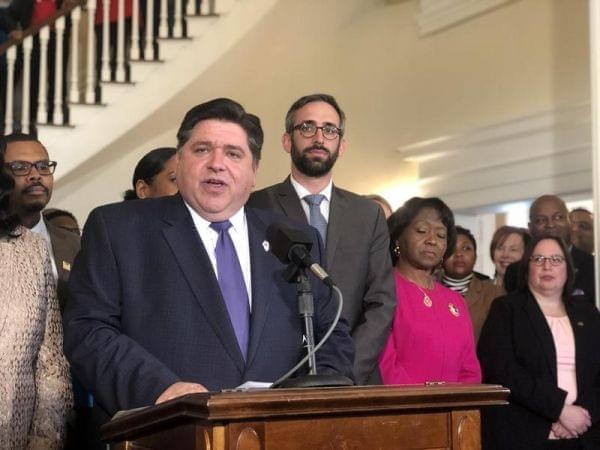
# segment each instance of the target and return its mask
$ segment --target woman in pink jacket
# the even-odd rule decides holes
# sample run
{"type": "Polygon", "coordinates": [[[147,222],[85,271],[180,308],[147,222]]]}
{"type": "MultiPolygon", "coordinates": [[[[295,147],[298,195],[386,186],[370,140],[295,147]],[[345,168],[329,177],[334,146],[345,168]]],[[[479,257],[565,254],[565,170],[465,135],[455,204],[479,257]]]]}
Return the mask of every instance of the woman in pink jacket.
{"type": "Polygon", "coordinates": [[[390,335],[378,362],[384,384],[410,384],[432,382],[448,382],[481,383],[481,373],[475,350],[472,327],[467,306],[462,296],[443,286],[434,279],[433,272],[452,251],[456,237],[453,214],[446,204],[438,198],[414,198],[409,200],[388,219],[390,231],[390,248],[394,265],[398,303],[390,335]]]}

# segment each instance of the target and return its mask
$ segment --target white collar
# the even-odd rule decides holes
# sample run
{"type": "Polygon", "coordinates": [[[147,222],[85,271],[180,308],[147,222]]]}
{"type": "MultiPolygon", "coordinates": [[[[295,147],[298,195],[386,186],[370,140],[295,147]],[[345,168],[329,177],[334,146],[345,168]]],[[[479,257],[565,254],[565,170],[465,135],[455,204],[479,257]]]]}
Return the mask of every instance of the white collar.
{"type": "MultiPolygon", "coordinates": [[[[312,194],[308,190],[291,175],[290,180],[293,187],[298,195],[301,200],[306,196],[312,194]]],[[[324,196],[329,203],[331,200],[332,188],[333,184],[331,178],[329,182],[326,186],[322,191],[318,193],[324,196]]]]}
{"type": "MultiPolygon", "coordinates": [[[[242,207],[233,215],[228,219],[232,223],[232,228],[238,232],[244,229],[246,222],[244,207],[242,207]]],[[[212,222],[208,221],[199,214],[184,200],[184,203],[188,209],[196,226],[214,231],[210,226],[212,222]]]]}

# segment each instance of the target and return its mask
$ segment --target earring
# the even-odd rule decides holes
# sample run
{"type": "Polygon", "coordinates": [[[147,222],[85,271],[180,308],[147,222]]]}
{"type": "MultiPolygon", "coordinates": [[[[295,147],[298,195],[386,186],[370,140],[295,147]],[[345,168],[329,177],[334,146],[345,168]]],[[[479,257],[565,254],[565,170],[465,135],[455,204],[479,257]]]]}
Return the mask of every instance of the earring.
{"type": "Polygon", "coordinates": [[[393,252],[396,257],[400,257],[401,253],[400,251],[400,247],[398,243],[399,242],[396,242],[394,248],[393,247],[393,252]]]}

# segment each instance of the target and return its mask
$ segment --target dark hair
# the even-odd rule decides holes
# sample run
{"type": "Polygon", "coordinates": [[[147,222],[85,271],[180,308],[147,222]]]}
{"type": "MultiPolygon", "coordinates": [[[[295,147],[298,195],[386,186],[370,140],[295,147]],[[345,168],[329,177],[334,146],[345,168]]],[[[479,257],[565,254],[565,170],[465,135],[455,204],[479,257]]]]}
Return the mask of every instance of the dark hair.
{"type": "Polygon", "coordinates": [[[563,239],[557,236],[545,233],[543,233],[532,238],[531,242],[526,247],[519,268],[517,282],[518,289],[525,292],[528,288],[529,265],[531,257],[535,248],[540,241],[548,239],[555,241],[560,247],[566,262],[567,272],[567,279],[563,288],[562,298],[564,302],[569,299],[573,289],[575,278],[575,272],[573,263],[567,246],[563,239]]]}
{"type": "Polygon", "coordinates": [[[180,150],[189,139],[193,128],[200,122],[206,120],[218,120],[237,124],[246,132],[248,139],[248,144],[253,157],[254,164],[257,165],[261,157],[261,150],[264,139],[264,135],[259,118],[255,115],[246,112],[244,108],[238,103],[228,98],[219,98],[198,105],[189,110],[186,114],[177,133],[177,149],[180,150]]]}
{"type": "Polygon", "coordinates": [[[453,214],[449,207],[440,199],[436,197],[423,198],[417,197],[413,197],[404,203],[404,205],[394,212],[388,219],[388,226],[390,234],[390,253],[394,267],[399,259],[394,250],[396,243],[404,231],[412,222],[421,210],[425,208],[431,208],[438,212],[444,225],[447,230],[447,236],[446,240],[447,246],[444,258],[446,258],[454,252],[456,237],[456,233],[453,214]]]}
{"type": "Polygon", "coordinates": [[[365,198],[375,202],[377,202],[386,206],[389,210],[393,212],[393,210],[390,204],[383,196],[376,194],[368,194],[363,196],[365,197],[365,198]]]}
{"type": "Polygon", "coordinates": [[[334,108],[340,119],[340,123],[339,128],[341,129],[340,136],[343,136],[345,128],[345,122],[346,118],[344,113],[333,96],[328,94],[318,93],[301,97],[292,104],[286,115],[285,122],[285,127],[286,133],[291,134],[293,130],[296,110],[297,111],[306,105],[313,102],[325,102],[334,108]]]}
{"type": "Polygon", "coordinates": [[[43,216],[48,220],[50,221],[58,217],[68,217],[75,221],[77,224],[77,220],[75,216],[70,212],[65,210],[54,208],[50,208],[42,211],[43,216]]]}
{"type": "Polygon", "coordinates": [[[15,215],[10,215],[9,211],[10,207],[9,202],[9,197],[14,187],[14,180],[4,165],[4,158],[7,144],[3,137],[0,141],[0,236],[13,236],[15,229],[19,223],[19,218],[15,215]]]}
{"type": "Polygon", "coordinates": [[[138,180],[142,180],[148,184],[152,184],[154,177],[162,171],[166,162],[176,154],[176,149],[171,147],[163,147],[161,148],[153,149],[142,157],[136,165],[132,179],[132,183],[133,189],[127,190],[124,194],[124,200],[133,200],[139,198],[135,189],[138,180]]]}
{"type": "Polygon", "coordinates": [[[590,215],[593,215],[593,213],[589,210],[587,208],[581,207],[577,207],[570,211],[570,213],[579,212],[581,212],[586,213],[590,215]]]}
{"type": "Polygon", "coordinates": [[[504,243],[510,234],[515,234],[519,235],[522,239],[524,244],[525,249],[529,243],[531,239],[531,235],[528,230],[524,228],[504,225],[498,228],[495,232],[492,238],[490,245],[490,256],[492,261],[494,261],[494,252],[496,248],[504,244],[504,243]]]}
{"type": "Polygon", "coordinates": [[[474,236],[469,229],[467,229],[461,226],[457,225],[455,228],[457,237],[459,235],[461,235],[466,236],[473,245],[475,254],[477,251],[477,246],[476,241],[474,236]]]}
{"type": "Polygon", "coordinates": [[[43,144],[32,134],[28,134],[17,132],[7,135],[1,137],[2,143],[3,141],[6,147],[11,143],[20,142],[33,142],[37,143],[41,146],[47,151],[43,144]]]}

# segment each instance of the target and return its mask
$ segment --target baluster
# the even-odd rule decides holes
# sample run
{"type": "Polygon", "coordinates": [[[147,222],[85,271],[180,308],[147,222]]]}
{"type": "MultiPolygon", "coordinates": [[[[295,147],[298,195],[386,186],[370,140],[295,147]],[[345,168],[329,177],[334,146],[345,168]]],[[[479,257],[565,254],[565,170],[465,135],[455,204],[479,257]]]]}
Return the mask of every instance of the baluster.
{"type": "Polygon", "coordinates": [[[144,55],[144,59],[147,60],[153,59],[153,52],[154,30],[154,0],[147,0],[146,21],[146,33],[144,55]]]}
{"type": "Polygon", "coordinates": [[[29,133],[30,129],[30,100],[31,92],[30,88],[31,70],[31,57],[33,42],[32,36],[27,36],[23,41],[23,56],[22,99],[21,129],[23,133],[29,133]]]}
{"type": "Polygon", "coordinates": [[[50,26],[46,26],[41,29],[39,34],[40,38],[40,58],[39,65],[40,69],[39,78],[38,98],[37,119],[37,123],[48,123],[47,85],[47,66],[48,44],[50,32],[50,26]]]}
{"type": "Polygon", "coordinates": [[[124,6],[124,0],[117,0],[118,11],[117,32],[116,66],[116,81],[121,82],[125,82],[125,66],[124,62],[125,42],[125,29],[124,6]]]}
{"type": "Polygon", "coordinates": [[[195,5],[196,4],[196,0],[187,0],[186,13],[188,16],[192,15],[196,15],[197,13],[195,5]]]}
{"type": "Polygon", "coordinates": [[[139,25],[139,0],[133,0],[132,3],[131,31],[131,59],[140,60],[139,25]]]}
{"type": "Polygon", "coordinates": [[[52,121],[53,124],[62,125],[64,121],[62,108],[63,104],[62,95],[63,97],[63,45],[65,22],[65,17],[63,16],[56,20],[55,25],[56,38],[55,59],[55,78],[54,101],[54,107],[52,121]]]}
{"type": "Polygon", "coordinates": [[[14,84],[14,71],[17,52],[17,46],[13,46],[8,48],[6,53],[7,63],[6,107],[5,112],[5,128],[4,133],[9,134],[13,132],[13,106],[14,84]]]}
{"type": "Polygon", "coordinates": [[[182,38],[182,7],[181,0],[174,0],[174,18],[173,33],[173,37],[178,38],[182,38]]]}
{"type": "Polygon", "coordinates": [[[110,14],[110,0],[103,0],[103,13],[102,36],[102,58],[101,81],[111,81],[110,58],[110,14]]]}
{"type": "Polygon", "coordinates": [[[94,33],[95,27],[95,22],[96,0],[87,0],[88,24],[87,49],[86,91],[85,98],[86,103],[90,104],[95,102],[96,54],[94,33]]]}
{"type": "Polygon", "coordinates": [[[160,7],[160,14],[159,33],[159,37],[164,38],[168,37],[168,33],[167,16],[168,12],[167,7],[167,0],[161,0],[160,7]]]}
{"type": "Polygon", "coordinates": [[[81,7],[79,6],[71,11],[71,20],[72,24],[71,29],[71,41],[70,64],[70,76],[69,85],[70,83],[69,101],[73,103],[79,103],[79,63],[78,59],[79,53],[79,25],[81,14],[81,7]]]}

